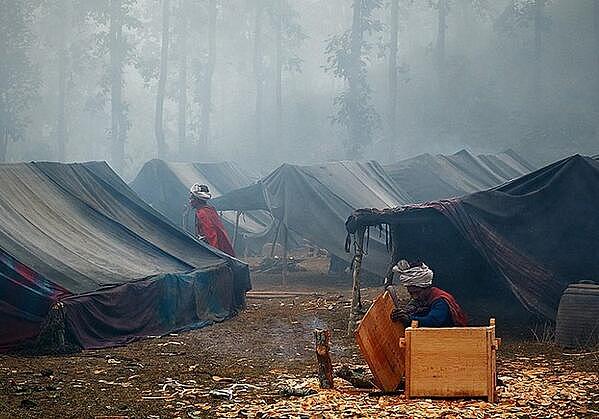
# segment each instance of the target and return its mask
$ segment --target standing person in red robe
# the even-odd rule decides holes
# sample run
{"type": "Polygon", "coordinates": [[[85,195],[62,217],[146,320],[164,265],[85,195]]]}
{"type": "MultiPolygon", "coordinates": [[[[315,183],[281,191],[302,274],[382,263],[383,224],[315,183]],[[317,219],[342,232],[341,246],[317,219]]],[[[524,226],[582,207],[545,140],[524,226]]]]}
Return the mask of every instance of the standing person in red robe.
{"type": "Polygon", "coordinates": [[[189,202],[191,207],[195,209],[195,214],[196,236],[200,239],[205,241],[212,246],[234,257],[235,253],[232,246],[220,217],[215,208],[209,205],[208,200],[212,198],[208,186],[195,183],[190,189],[190,195],[189,202]]]}
{"type": "Polygon", "coordinates": [[[394,308],[391,314],[391,320],[401,322],[407,327],[414,320],[418,321],[420,327],[444,327],[467,326],[467,320],[466,315],[453,296],[448,292],[432,286],[433,272],[428,266],[423,263],[416,264],[411,266],[407,261],[401,260],[392,270],[399,274],[399,281],[406,286],[412,300],[405,308],[394,308]]]}

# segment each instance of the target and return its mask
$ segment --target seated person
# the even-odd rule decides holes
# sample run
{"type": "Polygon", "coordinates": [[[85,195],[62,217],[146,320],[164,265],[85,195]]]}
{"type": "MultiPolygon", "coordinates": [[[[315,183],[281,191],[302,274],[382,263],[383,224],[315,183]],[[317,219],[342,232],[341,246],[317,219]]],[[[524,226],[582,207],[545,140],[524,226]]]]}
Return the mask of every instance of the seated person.
{"type": "Polygon", "coordinates": [[[433,271],[422,262],[411,266],[406,260],[401,260],[397,265],[393,267],[393,271],[399,275],[399,280],[407,289],[412,299],[405,307],[392,309],[391,319],[396,322],[402,322],[407,328],[411,323],[415,319],[421,327],[443,327],[466,326],[467,318],[464,312],[451,294],[438,288],[432,286],[433,271]]]}

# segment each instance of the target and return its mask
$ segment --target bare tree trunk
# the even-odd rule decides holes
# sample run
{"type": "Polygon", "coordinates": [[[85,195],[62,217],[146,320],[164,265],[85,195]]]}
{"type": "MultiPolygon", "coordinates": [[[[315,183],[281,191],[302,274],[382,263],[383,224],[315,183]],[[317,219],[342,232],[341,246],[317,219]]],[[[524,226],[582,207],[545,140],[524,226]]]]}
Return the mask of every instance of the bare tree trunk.
{"type": "Polygon", "coordinates": [[[7,161],[7,149],[9,137],[9,133],[8,128],[2,127],[0,134],[0,162],[4,162],[7,161]]]}
{"type": "Polygon", "coordinates": [[[170,20],[170,0],[163,0],[162,17],[162,32],[161,55],[159,81],[156,100],[155,119],[155,133],[157,148],[157,153],[159,158],[166,158],[166,144],[163,124],[164,104],[166,82],[168,67],[168,52],[169,42],[170,20]]]}
{"type": "Polygon", "coordinates": [[[283,67],[282,48],[282,0],[277,0],[276,7],[277,7],[275,20],[276,40],[276,66],[275,85],[276,107],[276,141],[280,143],[282,135],[282,71],[283,67]]]}
{"type": "Polygon", "coordinates": [[[68,0],[62,0],[59,9],[61,25],[59,29],[59,46],[57,54],[58,68],[58,94],[56,130],[56,139],[57,153],[56,157],[58,161],[64,161],[66,157],[67,129],[66,124],[66,85],[68,62],[68,39],[67,31],[70,26],[70,15],[69,11],[70,3],[68,0]]]}
{"type": "Polygon", "coordinates": [[[396,141],[397,137],[397,101],[398,79],[398,70],[397,66],[398,54],[398,40],[399,24],[398,20],[399,14],[399,0],[391,0],[391,16],[389,49],[389,95],[388,114],[389,122],[389,139],[392,141],[396,141]]]}
{"type": "MultiPolygon", "coordinates": [[[[595,58],[596,81],[597,91],[599,91],[599,0],[594,0],[594,24],[595,42],[595,46],[594,50],[595,58]]],[[[597,105],[597,109],[599,112],[599,95],[595,95],[596,105],[597,105]]]]}
{"type": "Polygon", "coordinates": [[[124,141],[126,134],[126,126],[122,125],[124,119],[122,105],[122,17],[121,0],[111,0],[110,37],[111,77],[111,159],[116,169],[122,169],[124,164],[124,141]]]}
{"type": "Polygon", "coordinates": [[[180,16],[179,29],[180,27],[180,52],[179,75],[179,86],[178,115],[178,146],[179,155],[182,159],[186,154],[186,127],[187,123],[186,119],[187,105],[187,67],[188,63],[187,50],[188,26],[187,11],[187,4],[185,0],[181,0],[180,8],[179,12],[180,16]]]}
{"type": "Polygon", "coordinates": [[[210,0],[209,7],[209,21],[208,40],[209,46],[208,61],[205,76],[203,82],[204,83],[203,94],[201,100],[201,116],[200,139],[200,146],[205,146],[210,142],[211,122],[212,87],[212,82],[216,61],[216,23],[217,13],[216,0],[210,0]]]}
{"type": "Polygon", "coordinates": [[[255,109],[255,132],[256,142],[260,147],[263,143],[262,123],[263,103],[263,87],[264,83],[263,66],[262,43],[262,29],[263,9],[262,0],[255,0],[255,7],[254,50],[254,70],[256,86],[255,109]]]}
{"type": "Polygon", "coordinates": [[[535,3],[534,28],[534,59],[533,82],[533,92],[534,98],[537,103],[540,101],[542,72],[542,37],[544,13],[544,0],[536,0],[535,3]]]}
{"type": "Polygon", "coordinates": [[[350,62],[348,74],[349,91],[349,95],[350,131],[349,135],[350,145],[348,158],[355,159],[360,149],[361,137],[362,131],[360,125],[358,112],[359,90],[359,82],[361,66],[361,51],[363,39],[363,34],[361,22],[361,0],[353,0],[353,16],[351,36],[351,49],[350,62]]]}
{"type": "Polygon", "coordinates": [[[440,89],[444,89],[445,85],[445,79],[446,37],[447,23],[446,23],[448,8],[447,0],[438,0],[438,33],[436,47],[436,51],[437,69],[440,89]]]}

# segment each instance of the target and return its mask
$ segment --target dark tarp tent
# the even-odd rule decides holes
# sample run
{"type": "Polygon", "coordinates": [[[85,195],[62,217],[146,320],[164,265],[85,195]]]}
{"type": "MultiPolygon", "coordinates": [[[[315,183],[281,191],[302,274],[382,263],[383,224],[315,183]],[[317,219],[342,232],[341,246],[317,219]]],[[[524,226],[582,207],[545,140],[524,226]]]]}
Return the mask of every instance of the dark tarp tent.
{"type": "Polygon", "coordinates": [[[529,310],[551,319],[555,318],[561,293],[570,282],[599,277],[599,259],[596,254],[599,247],[599,161],[577,155],[560,161],[493,189],[469,195],[461,198],[380,210],[364,209],[355,211],[347,222],[348,231],[354,232],[359,225],[372,225],[387,224],[391,226],[394,253],[391,264],[402,258],[425,261],[433,268],[438,283],[462,297],[465,302],[474,301],[473,296],[486,295],[489,306],[480,308],[488,314],[506,313],[513,309],[508,297],[514,296],[529,310]]]}
{"type": "MultiPolygon", "coordinates": [[[[348,214],[359,207],[378,207],[389,208],[412,202],[411,198],[397,187],[377,162],[365,162],[343,161],[310,166],[303,166],[284,164],[259,183],[230,193],[214,200],[213,205],[222,210],[267,210],[283,226],[314,244],[326,249],[333,255],[350,262],[349,256],[344,249],[343,240],[346,236],[344,222],[348,214]]],[[[388,255],[384,238],[375,233],[371,235],[369,263],[365,266],[370,272],[382,274],[388,262],[388,255]]]]}
{"type": "MultiPolygon", "coordinates": [[[[252,184],[255,180],[232,162],[205,163],[192,163],[170,162],[154,159],[144,165],[134,180],[130,184],[131,188],[144,200],[167,217],[170,221],[194,234],[194,220],[192,211],[186,211],[190,186],[196,183],[207,184],[214,198],[229,192],[252,184]]],[[[255,211],[242,214],[239,219],[238,233],[235,248],[238,253],[243,254],[245,249],[251,253],[256,253],[260,251],[263,245],[270,237],[273,225],[271,216],[262,211],[255,211]]],[[[221,215],[232,241],[234,239],[236,220],[236,213],[226,212],[221,215]]]]}
{"type": "Polygon", "coordinates": [[[245,293],[250,287],[248,266],[204,245],[177,228],[145,203],[103,162],[78,164],[40,163],[0,165],[0,322],[0,352],[28,344],[39,336],[49,315],[59,318],[69,340],[84,348],[96,348],[121,344],[140,337],[163,334],[174,330],[197,327],[227,318],[237,313],[244,305],[245,293]]]}
{"type": "Polygon", "coordinates": [[[476,156],[465,150],[451,155],[438,155],[424,154],[389,165],[383,167],[397,184],[414,198],[415,202],[423,202],[460,196],[488,189],[523,175],[531,171],[531,166],[510,150],[494,155],[484,155],[476,156]]]}

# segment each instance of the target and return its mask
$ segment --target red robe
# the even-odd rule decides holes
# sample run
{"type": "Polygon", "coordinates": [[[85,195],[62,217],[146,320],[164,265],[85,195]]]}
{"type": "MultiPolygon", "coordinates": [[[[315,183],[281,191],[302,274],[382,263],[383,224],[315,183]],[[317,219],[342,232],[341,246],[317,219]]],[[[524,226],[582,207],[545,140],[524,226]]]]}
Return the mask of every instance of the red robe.
{"type": "Polygon", "coordinates": [[[196,219],[196,236],[202,236],[207,243],[234,257],[236,256],[232,246],[220,217],[215,209],[212,206],[207,205],[197,208],[195,213],[196,219]]]}
{"type": "Polygon", "coordinates": [[[467,317],[466,315],[453,296],[449,293],[440,289],[435,287],[431,287],[430,297],[427,303],[429,307],[438,299],[443,299],[447,302],[454,325],[455,326],[467,326],[467,317]]]}

